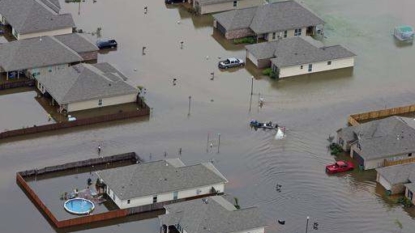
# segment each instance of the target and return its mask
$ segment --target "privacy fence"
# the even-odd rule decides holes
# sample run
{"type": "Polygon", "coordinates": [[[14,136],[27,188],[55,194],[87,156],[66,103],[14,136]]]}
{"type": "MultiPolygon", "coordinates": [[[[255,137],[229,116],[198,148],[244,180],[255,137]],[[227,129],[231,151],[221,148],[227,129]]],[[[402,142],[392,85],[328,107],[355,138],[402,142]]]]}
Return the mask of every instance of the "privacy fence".
{"type": "Polygon", "coordinates": [[[414,113],[415,113],[415,105],[408,105],[410,106],[405,106],[387,109],[368,112],[350,115],[348,118],[348,123],[353,126],[358,125],[363,122],[364,122],[377,119],[385,118],[390,116],[407,114],[414,113]]]}
{"type": "Polygon", "coordinates": [[[3,139],[13,137],[33,134],[46,132],[53,131],[75,127],[79,126],[83,126],[113,121],[134,118],[139,117],[150,116],[150,109],[146,103],[140,98],[137,98],[137,104],[140,108],[137,110],[126,112],[119,112],[114,114],[110,114],[106,115],[87,118],[83,119],[79,119],[74,121],[62,122],[58,123],[35,126],[19,129],[7,131],[0,133],[0,139],[3,139]]]}

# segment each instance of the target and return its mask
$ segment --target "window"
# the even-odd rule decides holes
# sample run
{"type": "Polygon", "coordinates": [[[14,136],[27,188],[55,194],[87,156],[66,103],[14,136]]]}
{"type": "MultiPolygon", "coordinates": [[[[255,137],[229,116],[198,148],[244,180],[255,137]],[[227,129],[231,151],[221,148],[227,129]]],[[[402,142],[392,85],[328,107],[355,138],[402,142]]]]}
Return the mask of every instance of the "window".
{"type": "Polygon", "coordinates": [[[299,29],[295,29],[294,34],[294,36],[301,36],[302,29],[301,28],[299,29]]]}
{"type": "Polygon", "coordinates": [[[52,72],[52,67],[48,67],[48,72],[52,72]]]}
{"type": "Polygon", "coordinates": [[[412,153],[410,153],[409,152],[408,157],[411,157],[412,155],[412,153]]]}
{"type": "Polygon", "coordinates": [[[302,66],[301,64],[300,69],[303,69],[303,65],[302,66]]]}
{"type": "Polygon", "coordinates": [[[153,196],[153,203],[157,203],[157,195],[155,196],[153,196]]]}
{"type": "Polygon", "coordinates": [[[237,7],[237,1],[233,1],[233,7],[237,7]]]}
{"type": "Polygon", "coordinates": [[[312,64],[309,64],[308,67],[308,72],[311,72],[312,70],[312,64]]]}
{"type": "Polygon", "coordinates": [[[276,32],[272,33],[272,39],[275,40],[276,38],[276,33],[274,33],[276,32]]]}
{"type": "Polygon", "coordinates": [[[408,188],[408,199],[412,200],[413,199],[413,195],[412,190],[411,192],[408,188]]]}
{"type": "Polygon", "coordinates": [[[174,191],[176,192],[173,192],[173,200],[177,200],[178,198],[178,191],[174,191]]]}
{"type": "Polygon", "coordinates": [[[287,38],[287,33],[289,32],[285,31],[284,32],[284,38],[287,38]]]}
{"type": "Polygon", "coordinates": [[[98,104],[100,106],[102,106],[102,99],[99,99],[98,104]]]}
{"type": "Polygon", "coordinates": [[[130,200],[127,200],[127,204],[130,204],[130,200]]]}
{"type": "Polygon", "coordinates": [[[328,61],[327,64],[327,65],[331,65],[332,63],[332,61],[328,61]]]}

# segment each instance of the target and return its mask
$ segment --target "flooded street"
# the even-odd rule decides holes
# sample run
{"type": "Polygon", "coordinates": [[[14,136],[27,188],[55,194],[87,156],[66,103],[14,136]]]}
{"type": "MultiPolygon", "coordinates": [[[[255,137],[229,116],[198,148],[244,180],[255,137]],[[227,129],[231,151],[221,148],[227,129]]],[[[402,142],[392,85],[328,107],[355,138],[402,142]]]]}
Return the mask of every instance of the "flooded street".
{"type": "MultiPolygon", "coordinates": [[[[375,172],[355,172],[339,176],[327,176],[324,171],[325,165],[334,161],[327,149],[329,135],[335,135],[336,130],[346,125],[347,116],[354,113],[415,103],[413,67],[415,58],[415,47],[396,44],[391,33],[395,25],[408,24],[415,25],[414,0],[338,0],[302,1],[326,21],[324,43],[328,45],[341,44],[357,54],[354,70],[342,70],[275,81],[255,75],[254,94],[250,105],[251,76],[257,72],[250,67],[222,72],[217,69],[218,58],[237,57],[245,59],[244,46],[232,46],[217,35],[213,35],[211,16],[196,17],[177,6],[165,6],[163,0],[99,0],[95,3],[90,0],[81,3],[80,16],[78,3],[66,4],[61,0],[63,11],[72,13],[78,29],[94,33],[100,26],[102,37],[116,39],[120,45],[117,50],[99,55],[98,62],[111,62],[129,77],[130,84],[143,86],[147,89],[146,100],[153,109],[150,119],[109,123],[105,126],[58,131],[56,135],[31,136],[24,140],[11,141],[0,144],[0,203],[3,210],[0,214],[1,231],[10,233],[33,232],[56,232],[16,184],[15,175],[17,171],[53,165],[97,156],[96,147],[101,143],[103,156],[134,151],[145,160],[163,159],[165,151],[168,158],[177,157],[179,148],[183,149],[181,158],[187,165],[210,160],[230,180],[225,191],[237,197],[242,207],[258,206],[268,225],[267,233],[300,233],[305,231],[306,217],[310,216],[310,232],[329,233],[348,233],[352,232],[381,233],[400,232],[394,221],[399,220],[403,226],[402,233],[412,233],[415,228],[414,213],[386,200],[375,181],[375,172]],[[287,128],[287,139],[276,141],[272,132],[250,130],[249,123],[251,119],[277,122],[287,128]],[[266,102],[262,108],[258,108],[259,93],[266,102]],[[208,133],[214,148],[207,148],[208,133]],[[287,220],[284,226],[278,225],[277,219],[287,220]],[[318,222],[318,231],[311,229],[314,222],[318,222]],[[281,193],[275,190],[276,183],[281,185],[281,193]],[[219,132],[221,137],[219,152],[217,146],[219,132]],[[146,55],[142,56],[142,47],[146,47],[146,55]],[[177,78],[177,85],[172,85],[173,78],[177,78]],[[148,5],[147,15],[142,9],[148,5]],[[216,76],[210,81],[212,71],[216,76]],[[191,96],[189,117],[189,96],[191,96]],[[184,42],[181,50],[180,41],[184,42]]],[[[131,221],[75,230],[79,232],[121,233],[125,232],[158,233],[159,222],[156,218],[142,221],[131,221]]],[[[12,96],[0,96],[2,126],[19,122],[19,115],[30,115],[29,111],[16,110],[20,100],[12,96]]],[[[33,106],[37,112],[42,110],[40,106],[33,106]]],[[[49,198],[56,198],[57,193],[51,193],[49,198]]],[[[31,99],[34,92],[25,92],[31,99]]]]}

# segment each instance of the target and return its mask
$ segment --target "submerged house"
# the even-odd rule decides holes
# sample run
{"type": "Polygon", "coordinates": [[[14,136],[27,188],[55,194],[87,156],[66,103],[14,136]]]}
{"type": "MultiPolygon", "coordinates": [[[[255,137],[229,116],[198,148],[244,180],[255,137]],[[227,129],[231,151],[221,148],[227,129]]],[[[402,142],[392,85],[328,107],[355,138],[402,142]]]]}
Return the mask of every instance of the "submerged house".
{"type": "Polygon", "coordinates": [[[410,163],[408,164],[404,164],[379,168],[376,169],[377,173],[377,177],[376,181],[385,188],[388,195],[400,194],[404,194],[406,189],[405,185],[410,183],[415,182],[415,163],[410,163]]]}
{"type": "Polygon", "coordinates": [[[386,165],[395,164],[398,160],[400,163],[413,162],[414,160],[412,157],[415,152],[415,121],[411,118],[393,116],[390,117],[340,129],[337,132],[337,136],[338,144],[342,146],[343,150],[350,151],[350,156],[357,161],[361,169],[365,170],[383,167],[386,165]]]}
{"type": "Polygon", "coordinates": [[[193,7],[198,14],[204,14],[213,13],[232,10],[237,9],[241,9],[251,7],[259,6],[264,4],[266,2],[263,0],[193,0],[193,7]]]}
{"type": "Polygon", "coordinates": [[[272,67],[273,70],[279,78],[283,78],[292,76],[339,69],[354,66],[354,59],[356,55],[340,45],[330,46],[324,46],[310,37],[295,37],[271,42],[255,44],[246,46],[246,58],[259,68],[267,68],[272,67]]]}
{"type": "Polygon", "coordinates": [[[234,205],[229,202],[222,196],[213,196],[207,198],[194,200],[167,205],[165,206],[166,214],[159,217],[161,228],[160,232],[163,233],[175,232],[184,233],[207,233],[211,232],[222,233],[264,233],[265,222],[261,217],[259,213],[258,208],[254,207],[241,209],[237,209],[234,205]]]}
{"type": "Polygon", "coordinates": [[[261,6],[242,9],[234,10],[213,15],[214,19],[214,28],[222,34],[227,39],[232,39],[248,37],[252,36],[257,38],[257,40],[262,39],[267,41],[271,41],[298,36],[310,36],[322,32],[324,21],[309,10],[295,1],[290,0],[266,4],[261,6]]]}
{"type": "Polygon", "coordinates": [[[108,63],[100,63],[92,65],[83,63],[64,68],[48,74],[36,77],[37,83],[37,87],[41,93],[51,95],[53,104],[58,103],[60,112],[71,112],[109,106],[135,102],[137,100],[138,90],[129,84],[125,82],[126,78],[124,75],[108,63]]]}
{"type": "MultiPolygon", "coordinates": [[[[70,65],[79,63],[85,61],[81,55],[69,47],[72,45],[65,45],[66,40],[63,36],[59,38],[48,36],[42,37],[8,42],[10,43],[0,44],[0,73],[6,73],[8,79],[10,72],[24,73],[27,77],[32,78],[50,73],[64,68],[70,65]]],[[[82,51],[86,53],[97,53],[97,48],[88,41],[79,37],[77,47],[88,47],[88,49],[82,51]]],[[[72,38],[78,36],[76,35],[70,35],[72,38]]]]}
{"type": "Polygon", "coordinates": [[[60,5],[58,0],[0,0],[0,20],[3,25],[10,25],[13,36],[18,40],[43,36],[52,36],[72,33],[75,26],[75,24],[71,14],[60,14],[60,5]]]}
{"type": "Polygon", "coordinates": [[[141,207],[149,210],[160,209],[167,203],[183,201],[189,199],[213,195],[224,192],[225,184],[228,180],[210,163],[204,163],[188,166],[185,165],[181,160],[177,158],[132,165],[124,167],[105,170],[97,172],[98,176],[105,185],[105,189],[107,194],[119,208],[124,209],[134,207],[141,207]]]}

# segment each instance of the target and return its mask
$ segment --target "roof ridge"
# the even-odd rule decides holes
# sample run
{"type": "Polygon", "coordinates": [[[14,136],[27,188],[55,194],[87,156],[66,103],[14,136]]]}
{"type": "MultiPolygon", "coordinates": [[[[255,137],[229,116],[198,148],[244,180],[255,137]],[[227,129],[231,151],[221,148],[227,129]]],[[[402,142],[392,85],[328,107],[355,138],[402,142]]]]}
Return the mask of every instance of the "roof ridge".
{"type": "MultiPolygon", "coordinates": [[[[79,78],[82,75],[80,74],[84,71],[78,72],[73,65],[72,67],[68,67],[68,69],[72,69],[77,71],[75,72],[78,74],[77,77],[76,77],[74,82],[72,83],[70,88],[68,88],[66,92],[63,96],[61,101],[67,102],[65,101],[64,101],[67,97],[68,95],[74,87],[77,82],[78,82],[79,78]]],[[[64,103],[62,104],[66,104],[68,103],[64,103]]]]}

